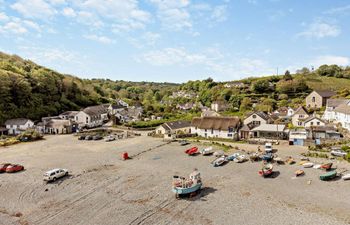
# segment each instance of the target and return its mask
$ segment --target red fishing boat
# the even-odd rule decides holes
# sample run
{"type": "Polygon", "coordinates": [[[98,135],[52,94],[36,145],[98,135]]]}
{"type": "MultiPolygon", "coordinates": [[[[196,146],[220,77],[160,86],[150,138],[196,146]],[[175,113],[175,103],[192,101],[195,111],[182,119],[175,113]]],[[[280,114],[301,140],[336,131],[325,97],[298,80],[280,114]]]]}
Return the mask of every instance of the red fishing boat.
{"type": "Polygon", "coordinates": [[[189,155],[194,155],[198,154],[198,148],[197,147],[193,147],[191,148],[186,150],[185,153],[189,155]]]}

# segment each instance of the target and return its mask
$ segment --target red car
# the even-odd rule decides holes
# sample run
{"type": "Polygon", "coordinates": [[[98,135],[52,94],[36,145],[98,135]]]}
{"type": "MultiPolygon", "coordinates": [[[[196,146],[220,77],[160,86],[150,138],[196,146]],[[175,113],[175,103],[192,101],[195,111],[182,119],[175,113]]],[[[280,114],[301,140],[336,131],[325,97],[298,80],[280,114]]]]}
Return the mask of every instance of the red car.
{"type": "Polygon", "coordinates": [[[6,172],[8,173],[12,173],[24,170],[24,167],[21,165],[15,164],[13,164],[11,165],[6,168],[6,172]]]}
{"type": "Polygon", "coordinates": [[[12,164],[9,163],[2,163],[4,164],[0,164],[0,173],[2,173],[6,172],[6,168],[12,164]]]}

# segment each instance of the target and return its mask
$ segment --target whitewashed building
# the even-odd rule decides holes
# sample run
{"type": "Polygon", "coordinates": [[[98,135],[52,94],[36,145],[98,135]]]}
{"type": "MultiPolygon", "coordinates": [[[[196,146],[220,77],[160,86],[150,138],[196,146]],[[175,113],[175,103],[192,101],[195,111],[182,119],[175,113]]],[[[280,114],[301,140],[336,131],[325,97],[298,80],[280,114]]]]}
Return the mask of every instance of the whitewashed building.
{"type": "Polygon", "coordinates": [[[334,123],[340,123],[342,127],[350,131],[350,105],[348,105],[344,104],[346,105],[341,105],[335,108],[334,110],[335,114],[335,118],[333,122],[334,123]]]}
{"type": "Polygon", "coordinates": [[[75,121],[79,124],[79,127],[83,127],[92,128],[100,126],[102,126],[104,122],[108,120],[108,116],[107,109],[102,105],[97,105],[99,106],[94,106],[88,107],[77,113],[75,117],[75,121]]]}
{"type": "Polygon", "coordinates": [[[304,123],[304,127],[308,128],[306,127],[319,126],[325,126],[326,124],[323,120],[315,116],[310,116],[310,117],[306,119],[303,123],[304,123]]]}
{"type": "Polygon", "coordinates": [[[8,129],[8,134],[11,135],[17,135],[27,130],[27,129],[34,128],[34,122],[29,119],[21,118],[18,118],[14,119],[10,119],[5,122],[6,129],[8,129]]]}
{"type": "Polygon", "coordinates": [[[293,126],[297,127],[301,127],[304,126],[304,122],[308,117],[309,119],[309,115],[306,109],[302,106],[299,107],[299,108],[295,110],[295,112],[292,116],[292,122],[293,126]]]}
{"type": "Polygon", "coordinates": [[[238,137],[238,130],[241,124],[239,118],[237,117],[197,117],[192,119],[191,128],[191,133],[202,137],[209,138],[218,138],[233,139],[237,139],[238,137]]]}
{"type": "Polygon", "coordinates": [[[335,110],[338,106],[343,105],[350,105],[350,100],[348,99],[329,99],[327,100],[326,109],[322,117],[322,119],[327,121],[330,122],[334,121],[335,119],[335,110]]]}

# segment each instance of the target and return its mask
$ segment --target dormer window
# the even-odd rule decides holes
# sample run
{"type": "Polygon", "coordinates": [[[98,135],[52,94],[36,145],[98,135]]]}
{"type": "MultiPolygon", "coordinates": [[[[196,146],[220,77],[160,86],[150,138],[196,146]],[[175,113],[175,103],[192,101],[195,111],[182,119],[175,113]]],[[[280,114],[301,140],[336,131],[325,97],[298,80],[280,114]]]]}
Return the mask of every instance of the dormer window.
{"type": "Polygon", "coordinates": [[[312,97],[312,102],[316,102],[316,101],[315,97],[312,97]]]}

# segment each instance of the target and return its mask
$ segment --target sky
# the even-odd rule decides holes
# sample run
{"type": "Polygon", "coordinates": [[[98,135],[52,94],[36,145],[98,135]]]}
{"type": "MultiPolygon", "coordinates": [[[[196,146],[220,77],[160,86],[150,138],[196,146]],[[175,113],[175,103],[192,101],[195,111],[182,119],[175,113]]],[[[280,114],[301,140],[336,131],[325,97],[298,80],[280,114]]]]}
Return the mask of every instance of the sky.
{"type": "Polygon", "coordinates": [[[337,64],[343,66],[350,65],[350,1],[345,0],[210,0],[46,0],[0,0],[0,51],[11,54],[15,54],[62,73],[70,74],[85,78],[108,78],[114,80],[170,82],[181,82],[211,77],[217,81],[228,81],[253,76],[261,76],[284,73],[287,69],[293,72],[303,67],[316,68],[323,64],[337,64]]]}

